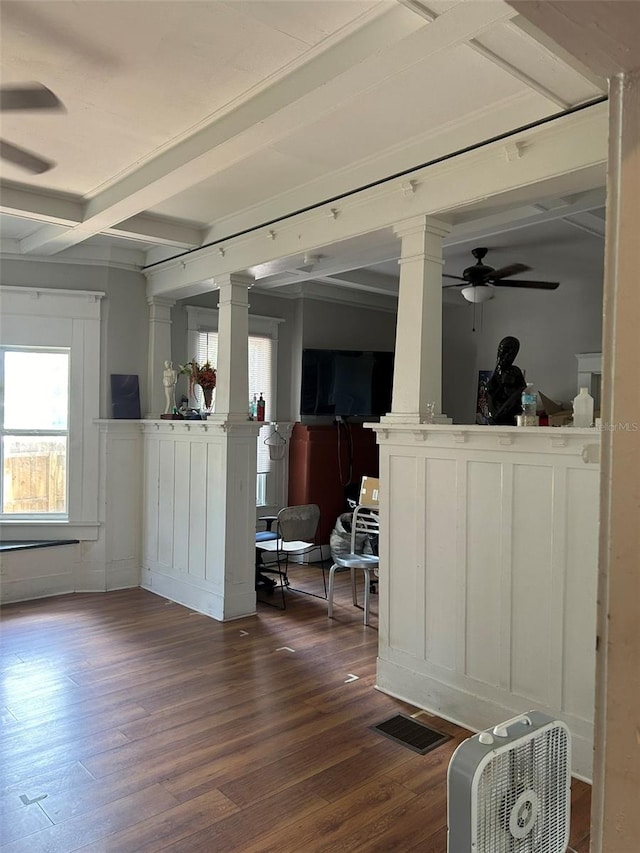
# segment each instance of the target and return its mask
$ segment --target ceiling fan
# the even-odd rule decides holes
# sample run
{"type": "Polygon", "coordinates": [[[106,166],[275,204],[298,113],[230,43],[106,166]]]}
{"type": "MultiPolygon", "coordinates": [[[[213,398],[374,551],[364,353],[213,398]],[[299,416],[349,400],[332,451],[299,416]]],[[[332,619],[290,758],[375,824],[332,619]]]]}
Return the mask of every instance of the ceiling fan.
{"type": "Polygon", "coordinates": [[[446,287],[462,287],[461,293],[466,300],[473,303],[483,303],[494,298],[494,287],[508,287],[549,290],[554,290],[558,288],[560,282],[551,282],[523,279],[513,280],[508,277],[529,270],[529,266],[520,263],[516,263],[497,269],[482,263],[488,248],[475,248],[471,251],[477,262],[463,271],[462,277],[453,275],[443,274],[443,277],[459,280],[462,284],[443,285],[446,287]]]}
{"type": "MultiPolygon", "coordinates": [[[[0,88],[0,111],[21,111],[60,110],[64,109],[63,104],[53,92],[43,85],[38,83],[16,86],[4,86],[0,88]]],[[[0,157],[5,160],[36,175],[49,170],[56,164],[52,161],[41,157],[23,148],[0,138],[0,157]]]]}

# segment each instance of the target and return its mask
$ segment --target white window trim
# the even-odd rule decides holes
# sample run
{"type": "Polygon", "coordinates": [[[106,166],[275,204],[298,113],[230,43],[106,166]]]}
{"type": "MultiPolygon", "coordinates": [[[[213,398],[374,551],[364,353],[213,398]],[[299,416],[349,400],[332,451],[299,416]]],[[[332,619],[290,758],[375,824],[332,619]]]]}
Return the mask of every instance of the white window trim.
{"type": "MultiPolygon", "coordinates": [[[[278,326],[286,321],[282,318],[278,318],[248,313],[248,336],[264,336],[270,338],[272,342],[272,356],[273,362],[271,395],[273,400],[271,410],[275,415],[277,404],[278,344],[278,326]]],[[[217,309],[202,308],[195,306],[185,306],[188,318],[187,329],[188,361],[197,351],[197,333],[202,332],[219,332],[218,324],[219,313],[217,309]]],[[[281,492],[281,485],[274,480],[274,485],[267,492],[273,491],[274,495],[266,494],[266,500],[281,492]]],[[[257,504],[257,511],[263,512],[273,504],[268,502],[263,504],[257,504]]],[[[257,441],[263,440],[262,429],[257,441]]]]}
{"type": "MultiPolygon", "coordinates": [[[[277,391],[278,339],[278,326],[286,321],[282,318],[278,318],[248,313],[248,335],[261,335],[271,338],[273,347],[272,352],[273,356],[272,403],[272,411],[276,411],[277,391]]],[[[196,337],[198,332],[218,332],[218,321],[219,313],[217,309],[203,308],[195,306],[185,306],[188,318],[187,333],[188,361],[193,357],[197,347],[197,341],[196,337]]]]}
{"type": "Polygon", "coordinates": [[[98,525],[99,434],[95,422],[99,416],[100,366],[100,322],[101,302],[105,292],[10,286],[0,286],[2,309],[0,316],[0,335],[4,346],[68,347],[70,351],[69,424],[68,453],[68,517],[64,519],[0,519],[3,539],[45,538],[64,538],[95,539],[98,525]]]}

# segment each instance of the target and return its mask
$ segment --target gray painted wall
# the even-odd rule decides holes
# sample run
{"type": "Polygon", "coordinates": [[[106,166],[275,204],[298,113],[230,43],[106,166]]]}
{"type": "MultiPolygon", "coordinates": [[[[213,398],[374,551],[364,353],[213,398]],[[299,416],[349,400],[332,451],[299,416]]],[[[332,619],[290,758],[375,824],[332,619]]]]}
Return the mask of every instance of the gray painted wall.
{"type": "MultiPolygon", "coordinates": [[[[326,348],[394,350],[396,315],[390,312],[308,298],[288,298],[252,290],[249,298],[251,314],[284,319],[283,323],[279,325],[277,395],[276,420],[299,420],[299,410],[302,352],[303,348],[326,348]]],[[[172,309],[172,351],[174,362],[183,363],[193,356],[187,352],[187,320],[186,305],[217,308],[217,293],[213,292],[181,301],[172,309]]],[[[183,393],[180,384],[176,392],[183,393]]]]}
{"type": "Polygon", "coordinates": [[[111,373],[135,374],[139,375],[142,413],[146,411],[146,388],[148,345],[148,312],[146,300],[146,281],[144,276],[134,271],[100,266],[33,261],[28,259],[8,259],[2,261],[1,280],[4,285],[67,289],[72,290],[97,290],[106,294],[101,304],[101,365],[100,388],[100,417],[111,418],[110,377],[111,373]]]}
{"type": "MultiPolygon", "coordinates": [[[[553,278],[553,269],[563,268],[561,287],[553,292],[502,289],[485,305],[476,332],[472,332],[472,307],[461,298],[446,302],[443,312],[443,410],[457,423],[474,423],[478,370],[493,370],[497,343],[507,333],[520,338],[521,348],[517,362],[537,388],[559,402],[569,402],[577,392],[577,353],[601,350],[603,257],[598,248],[576,252],[568,268],[565,247],[558,241],[546,244],[531,277],[553,278]]],[[[146,369],[148,346],[148,313],[145,278],[137,272],[99,266],[9,259],[2,262],[2,283],[10,285],[97,290],[107,293],[102,305],[101,417],[111,417],[109,378],[111,373],[139,374],[142,411],[146,411],[146,369]]],[[[308,298],[289,299],[256,290],[250,293],[250,312],[285,319],[279,327],[277,419],[298,420],[302,348],[394,349],[396,316],[390,312],[308,298]]],[[[216,308],[218,295],[214,292],[177,303],[172,313],[172,355],[175,363],[185,363],[193,354],[187,353],[185,304],[216,308]]]]}
{"type": "Polygon", "coordinates": [[[481,323],[477,323],[477,332],[472,332],[472,306],[445,310],[444,317],[443,376],[445,411],[457,423],[475,423],[478,370],[494,370],[498,343],[505,335],[512,335],[519,339],[521,346],[516,362],[537,390],[559,403],[570,403],[577,392],[577,353],[601,351],[602,321],[602,289],[597,286],[585,287],[584,280],[578,275],[564,279],[560,288],[554,292],[502,289],[494,299],[485,304],[481,323]]]}
{"type": "MultiPolygon", "coordinates": [[[[577,392],[577,353],[601,351],[602,323],[602,286],[604,274],[604,241],[562,220],[539,225],[534,229],[520,229],[489,242],[488,262],[496,268],[519,260],[533,268],[520,277],[527,279],[561,282],[557,291],[547,291],[496,287],[495,295],[476,316],[477,332],[472,332],[472,308],[454,288],[447,291],[447,300],[453,300],[444,312],[443,381],[446,413],[458,423],[475,423],[478,370],[494,370],[498,342],[508,334],[520,339],[521,347],[516,362],[537,390],[558,402],[570,403],[577,392]],[[507,246],[500,246],[500,238],[510,238],[507,246]]],[[[457,245],[448,255],[447,272],[458,274],[473,261],[470,243],[457,245]]]]}

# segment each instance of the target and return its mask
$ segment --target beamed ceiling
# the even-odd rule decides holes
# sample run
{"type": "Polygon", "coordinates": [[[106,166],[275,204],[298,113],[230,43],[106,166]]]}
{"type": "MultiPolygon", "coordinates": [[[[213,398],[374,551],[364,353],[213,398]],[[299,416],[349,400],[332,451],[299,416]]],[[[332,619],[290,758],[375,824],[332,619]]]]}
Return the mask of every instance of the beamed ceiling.
{"type": "MultiPolygon", "coordinates": [[[[607,83],[546,39],[512,6],[498,0],[462,2],[455,0],[335,0],[245,0],[194,2],[187,0],[58,0],[4,0],[0,6],[3,85],[39,81],[55,92],[64,105],[64,111],[4,112],[1,137],[56,163],[49,171],[35,175],[2,161],[2,249],[5,257],[104,258],[142,266],[262,224],[604,96],[607,83]]],[[[538,202],[476,205],[459,217],[446,243],[451,247],[497,233],[513,234],[514,209],[520,226],[561,219],[601,241],[604,169],[570,185],[548,186],[538,202]]],[[[347,272],[397,259],[399,241],[387,234],[342,241],[312,255],[290,253],[284,261],[251,268],[264,287],[286,287],[307,279],[335,275],[342,287],[362,287],[358,275],[347,272]]],[[[381,266],[373,285],[390,288],[388,267],[381,266]]]]}

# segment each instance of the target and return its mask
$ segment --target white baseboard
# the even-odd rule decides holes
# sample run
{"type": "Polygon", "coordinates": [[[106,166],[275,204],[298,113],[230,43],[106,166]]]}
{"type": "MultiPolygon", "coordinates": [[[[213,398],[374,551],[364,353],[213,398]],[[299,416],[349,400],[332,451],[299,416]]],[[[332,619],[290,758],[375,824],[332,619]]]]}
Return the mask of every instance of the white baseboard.
{"type": "MultiPolygon", "coordinates": [[[[492,698],[482,697],[463,688],[446,683],[433,676],[411,670],[398,664],[378,658],[376,689],[474,732],[480,731],[535,707],[530,701],[510,695],[508,700],[501,696],[492,698]]],[[[572,775],[590,783],[592,777],[593,739],[585,731],[589,726],[565,713],[538,706],[540,710],[562,719],[569,727],[572,737],[572,775]]]]}

